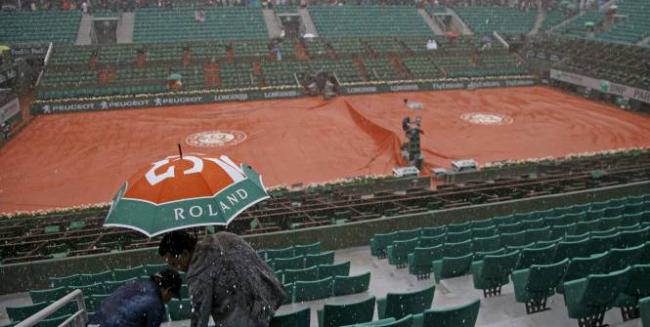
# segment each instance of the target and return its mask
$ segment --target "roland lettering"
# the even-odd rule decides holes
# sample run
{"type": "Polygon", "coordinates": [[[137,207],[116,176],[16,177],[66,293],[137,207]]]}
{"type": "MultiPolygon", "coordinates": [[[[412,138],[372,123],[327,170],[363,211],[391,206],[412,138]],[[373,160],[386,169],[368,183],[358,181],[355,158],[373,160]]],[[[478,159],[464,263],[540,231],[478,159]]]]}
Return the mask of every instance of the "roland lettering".
{"type": "Polygon", "coordinates": [[[230,210],[230,207],[225,204],[221,201],[220,200],[220,205],[223,212],[227,211],[225,210],[230,210]]]}
{"type": "Polygon", "coordinates": [[[208,212],[209,216],[213,217],[218,215],[218,212],[214,212],[213,209],[212,204],[208,204],[208,212]]]}
{"type": "Polygon", "coordinates": [[[190,216],[195,217],[193,218],[200,217],[203,213],[203,209],[199,206],[192,206],[191,208],[190,206],[189,212],[190,216]]]}
{"type": "Polygon", "coordinates": [[[175,216],[175,220],[178,221],[180,219],[184,220],[185,218],[183,214],[183,208],[175,208],[174,211],[175,216]]]}
{"type": "Polygon", "coordinates": [[[238,189],[236,192],[237,194],[240,198],[242,200],[246,199],[248,196],[247,192],[243,189],[238,189]]]}
{"type": "Polygon", "coordinates": [[[239,201],[239,199],[237,199],[236,194],[231,194],[226,197],[230,205],[232,206],[236,205],[239,201]]]}

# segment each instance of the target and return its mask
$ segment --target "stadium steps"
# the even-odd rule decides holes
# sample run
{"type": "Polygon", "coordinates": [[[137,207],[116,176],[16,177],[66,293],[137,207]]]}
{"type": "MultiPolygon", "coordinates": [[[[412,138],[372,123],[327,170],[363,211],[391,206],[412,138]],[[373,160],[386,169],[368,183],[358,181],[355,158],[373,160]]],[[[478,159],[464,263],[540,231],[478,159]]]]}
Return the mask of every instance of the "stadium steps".
{"type": "Polygon", "coordinates": [[[301,19],[301,20],[305,27],[305,33],[314,35],[316,37],[320,36],[319,35],[318,31],[314,23],[308,10],[304,8],[297,9],[301,19]]]}
{"type": "Polygon", "coordinates": [[[273,39],[281,37],[282,26],[280,22],[273,9],[262,9],[264,19],[268,32],[269,38],[273,39]]]}
{"type": "Polygon", "coordinates": [[[452,16],[451,24],[452,28],[452,30],[455,30],[460,31],[460,34],[465,35],[474,35],[474,33],[469,27],[460,17],[453,9],[448,7],[446,12],[452,16]]]}
{"type": "Polygon", "coordinates": [[[118,44],[133,43],[133,38],[135,22],[135,14],[132,12],[125,12],[121,14],[121,18],[117,26],[116,33],[116,39],[118,44]]]}
{"type": "Polygon", "coordinates": [[[535,24],[533,28],[528,34],[529,35],[535,35],[541,30],[543,25],[546,18],[546,12],[543,10],[539,10],[537,15],[536,18],[535,24]]]}
{"type": "Polygon", "coordinates": [[[91,32],[93,23],[93,15],[82,14],[82,17],[80,22],[76,40],[75,45],[88,45],[92,44],[91,36],[91,32]]]}
{"type": "Polygon", "coordinates": [[[650,36],[647,37],[637,43],[636,45],[641,46],[646,46],[650,45],[650,36]]]}
{"type": "Polygon", "coordinates": [[[437,35],[444,35],[443,31],[442,30],[435,22],[432,18],[426,11],[425,9],[421,8],[417,10],[419,11],[418,12],[425,22],[433,32],[437,35]]]}

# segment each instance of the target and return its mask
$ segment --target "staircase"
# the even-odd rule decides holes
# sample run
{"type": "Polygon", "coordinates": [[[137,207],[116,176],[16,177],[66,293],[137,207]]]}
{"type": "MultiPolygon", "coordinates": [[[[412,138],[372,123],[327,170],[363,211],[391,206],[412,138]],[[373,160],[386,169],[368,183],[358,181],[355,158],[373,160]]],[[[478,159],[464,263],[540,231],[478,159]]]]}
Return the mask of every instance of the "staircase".
{"type": "Polygon", "coordinates": [[[432,31],[437,35],[442,35],[444,34],[442,30],[434,21],[431,17],[426,11],[426,10],[421,8],[417,10],[419,11],[418,12],[432,31]]]}
{"type": "Polygon", "coordinates": [[[305,28],[305,33],[314,35],[315,37],[319,36],[318,32],[312,20],[308,10],[304,8],[297,9],[300,16],[300,19],[305,28]]]}
{"type": "Polygon", "coordinates": [[[530,36],[536,35],[542,27],[545,19],[546,17],[546,12],[547,11],[540,9],[536,18],[536,20],[535,24],[533,28],[528,34],[530,36]]]}
{"type": "Polygon", "coordinates": [[[133,43],[133,37],[135,17],[135,13],[131,12],[123,12],[117,26],[116,33],[116,39],[118,44],[129,43],[133,43]]]}
{"type": "Polygon", "coordinates": [[[93,20],[93,16],[91,15],[83,14],[80,22],[76,40],[74,45],[88,45],[92,44],[91,35],[93,20]]]}
{"type": "Polygon", "coordinates": [[[453,30],[457,30],[460,34],[465,35],[471,35],[475,34],[472,31],[458,15],[455,11],[450,8],[447,8],[447,14],[448,14],[452,16],[451,25],[451,29],[453,30]]]}
{"type": "Polygon", "coordinates": [[[264,20],[265,21],[269,37],[272,39],[281,37],[282,25],[275,13],[272,9],[262,9],[264,20]]]}

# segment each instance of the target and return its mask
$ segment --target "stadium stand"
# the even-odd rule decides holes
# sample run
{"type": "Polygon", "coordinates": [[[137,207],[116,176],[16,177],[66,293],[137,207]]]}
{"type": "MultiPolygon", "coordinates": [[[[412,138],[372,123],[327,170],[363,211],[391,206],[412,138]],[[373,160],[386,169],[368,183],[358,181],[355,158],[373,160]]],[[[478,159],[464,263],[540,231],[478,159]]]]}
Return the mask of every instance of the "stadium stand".
{"type": "Polygon", "coordinates": [[[618,3],[617,15],[623,16],[609,30],[597,35],[597,38],[605,41],[631,43],[635,44],[650,35],[650,22],[647,21],[650,14],[650,5],[647,1],[633,0],[625,0],[618,3]]]}
{"type": "Polygon", "coordinates": [[[205,21],[201,23],[196,21],[194,14],[195,8],[184,6],[180,6],[172,9],[164,10],[156,8],[142,8],[137,10],[135,23],[133,40],[137,43],[160,43],[199,40],[240,40],[263,39],[268,38],[268,34],[261,11],[259,9],[242,7],[216,7],[205,8],[205,21]]]}
{"type": "Polygon", "coordinates": [[[528,33],[534,26],[537,13],[535,10],[523,11],[517,8],[501,6],[454,6],[453,9],[465,22],[473,32],[479,34],[496,32],[509,33],[528,33]]]}
{"type": "Polygon", "coordinates": [[[57,44],[73,44],[76,40],[81,14],[79,11],[47,11],[25,12],[6,12],[0,11],[0,42],[8,44],[46,44],[51,42],[57,44]]]}
{"type": "Polygon", "coordinates": [[[329,38],[340,37],[365,36],[385,37],[390,36],[432,36],[433,32],[429,28],[413,7],[388,6],[371,6],[310,6],[309,11],[321,37],[329,38]]]}
{"type": "Polygon", "coordinates": [[[562,26],[554,31],[556,32],[563,33],[571,37],[584,38],[588,37],[588,29],[585,25],[586,23],[591,22],[593,23],[595,28],[602,25],[602,24],[605,19],[605,15],[598,11],[588,11],[572,19],[569,23],[562,26]]]}

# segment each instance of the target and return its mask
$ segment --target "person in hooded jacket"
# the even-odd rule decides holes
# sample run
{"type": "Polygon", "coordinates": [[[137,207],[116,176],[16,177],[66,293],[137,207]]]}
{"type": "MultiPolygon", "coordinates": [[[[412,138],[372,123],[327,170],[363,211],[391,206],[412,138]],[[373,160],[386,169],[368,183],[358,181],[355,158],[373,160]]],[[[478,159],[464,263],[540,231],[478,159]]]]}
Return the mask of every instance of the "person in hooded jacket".
{"type": "Polygon", "coordinates": [[[165,312],[165,303],[169,302],[172,297],[180,298],[180,292],[182,280],[179,274],[173,270],[167,269],[153,275],[149,279],[129,282],[121,286],[102,302],[89,322],[87,326],[110,327],[159,327],[164,320],[165,312]]]}
{"type": "Polygon", "coordinates": [[[183,231],[175,231],[164,235],[159,246],[159,255],[163,257],[171,267],[185,272],[192,304],[191,327],[206,327],[211,315],[217,327],[268,327],[276,309],[282,304],[285,295],[281,284],[270,267],[262,260],[248,243],[234,233],[222,232],[207,236],[199,242],[191,235],[183,231]]]}

